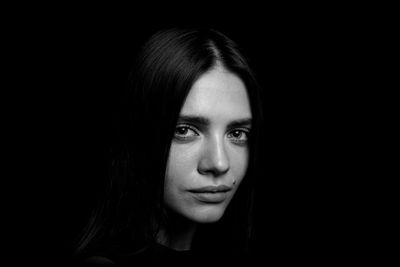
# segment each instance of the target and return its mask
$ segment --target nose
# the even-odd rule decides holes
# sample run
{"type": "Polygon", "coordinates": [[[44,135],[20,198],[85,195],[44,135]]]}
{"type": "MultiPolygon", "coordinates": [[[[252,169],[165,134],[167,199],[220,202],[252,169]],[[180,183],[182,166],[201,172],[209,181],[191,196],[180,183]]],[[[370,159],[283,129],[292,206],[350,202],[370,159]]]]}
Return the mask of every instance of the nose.
{"type": "Polygon", "coordinates": [[[226,149],[223,137],[214,137],[207,140],[206,139],[198,165],[198,172],[205,175],[211,175],[215,177],[220,176],[229,171],[230,165],[229,158],[226,149]]]}

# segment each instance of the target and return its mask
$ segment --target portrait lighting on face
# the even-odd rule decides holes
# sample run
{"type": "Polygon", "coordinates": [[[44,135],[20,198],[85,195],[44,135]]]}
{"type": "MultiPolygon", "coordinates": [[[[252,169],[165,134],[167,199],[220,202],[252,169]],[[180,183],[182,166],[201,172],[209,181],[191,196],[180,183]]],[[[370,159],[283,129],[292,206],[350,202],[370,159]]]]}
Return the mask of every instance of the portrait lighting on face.
{"type": "Polygon", "coordinates": [[[250,104],[244,84],[238,77],[219,66],[201,76],[194,84],[181,110],[171,147],[167,168],[164,196],[166,206],[190,220],[201,223],[214,222],[221,218],[240,184],[246,172],[248,164],[248,140],[251,129],[251,113],[250,104]]]}

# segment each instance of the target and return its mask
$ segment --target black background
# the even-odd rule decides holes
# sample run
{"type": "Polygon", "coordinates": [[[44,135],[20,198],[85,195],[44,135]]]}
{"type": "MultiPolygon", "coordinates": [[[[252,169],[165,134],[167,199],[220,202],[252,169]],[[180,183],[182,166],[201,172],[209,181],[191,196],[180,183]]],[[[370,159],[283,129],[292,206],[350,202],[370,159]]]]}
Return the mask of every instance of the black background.
{"type": "Polygon", "coordinates": [[[115,108],[134,53],[147,38],[157,30],[171,26],[208,26],[218,29],[236,41],[244,50],[264,91],[266,134],[264,152],[265,178],[259,181],[256,209],[255,238],[253,244],[256,256],[264,261],[309,262],[321,257],[330,262],[357,253],[369,242],[364,234],[368,225],[363,219],[366,206],[373,206],[363,200],[364,190],[368,181],[363,174],[374,171],[364,160],[368,150],[364,145],[365,120],[373,118],[373,110],[365,108],[372,92],[365,86],[375,82],[366,70],[373,59],[366,52],[368,48],[369,32],[375,25],[344,15],[339,16],[322,12],[318,14],[282,14],[274,16],[269,12],[264,16],[257,14],[257,19],[208,19],[196,21],[167,18],[141,18],[137,12],[114,20],[101,15],[63,16],[59,18],[57,12],[48,17],[25,21],[16,33],[19,38],[15,48],[21,57],[16,64],[21,69],[20,76],[25,78],[23,107],[14,113],[22,114],[24,124],[17,136],[24,140],[22,161],[29,164],[16,164],[17,172],[22,171],[27,180],[22,200],[24,210],[21,228],[28,229],[30,242],[17,240],[17,247],[21,252],[32,251],[41,258],[46,258],[60,262],[69,257],[74,239],[87,220],[102,181],[106,179],[105,163],[109,146],[113,139],[113,126],[112,113],[115,108]]]}

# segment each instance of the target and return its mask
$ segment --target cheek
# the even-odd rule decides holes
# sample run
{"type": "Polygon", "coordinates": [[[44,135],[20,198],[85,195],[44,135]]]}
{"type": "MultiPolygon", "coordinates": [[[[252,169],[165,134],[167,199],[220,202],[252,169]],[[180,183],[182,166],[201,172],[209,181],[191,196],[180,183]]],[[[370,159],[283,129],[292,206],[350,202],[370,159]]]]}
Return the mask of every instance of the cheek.
{"type": "Polygon", "coordinates": [[[232,174],[237,181],[238,183],[242,180],[245,175],[247,171],[249,158],[248,149],[246,148],[239,148],[241,149],[232,152],[231,155],[231,160],[230,165],[232,174]]]}
{"type": "Polygon", "coordinates": [[[184,187],[190,183],[193,171],[195,171],[197,167],[196,162],[196,154],[194,150],[188,149],[183,146],[172,144],[171,147],[167,165],[166,176],[166,188],[177,187],[184,187]]]}
{"type": "Polygon", "coordinates": [[[184,209],[186,203],[191,203],[187,201],[186,189],[192,187],[195,176],[193,173],[196,169],[196,160],[195,151],[188,149],[184,146],[173,144],[172,143],[167,164],[164,188],[164,201],[167,206],[171,209],[180,212],[184,209]]]}
{"type": "Polygon", "coordinates": [[[168,160],[167,168],[173,173],[178,174],[183,173],[189,171],[195,166],[194,153],[190,153],[190,151],[189,150],[179,146],[180,145],[172,145],[171,148],[168,160]]]}

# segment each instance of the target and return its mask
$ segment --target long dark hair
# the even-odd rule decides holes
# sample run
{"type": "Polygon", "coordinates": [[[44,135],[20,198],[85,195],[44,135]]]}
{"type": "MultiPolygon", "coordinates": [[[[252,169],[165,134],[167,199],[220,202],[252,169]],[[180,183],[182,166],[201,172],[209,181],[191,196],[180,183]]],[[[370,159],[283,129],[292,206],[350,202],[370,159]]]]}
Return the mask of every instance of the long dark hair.
{"type": "Polygon", "coordinates": [[[229,38],[216,30],[202,29],[179,29],[175,28],[157,32],[146,42],[139,52],[132,68],[120,107],[118,142],[113,146],[109,169],[109,180],[101,202],[94,212],[77,246],[77,250],[79,254],[108,247],[113,247],[120,251],[133,251],[155,243],[157,231],[165,222],[163,203],[163,192],[166,167],[171,142],[180,110],[194,82],[203,74],[219,63],[226,69],[240,77],[245,84],[250,100],[252,115],[252,131],[250,139],[250,160],[247,174],[221,220],[215,224],[202,226],[201,233],[195,236],[193,249],[223,245],[235,249],[247,249],[251,232],[254,191],[254,181],[257,174],[257,162],[261,140],[262,113],[260,89],[252,72],[238,46],[229,38]],[[211,233],[213,238],[208,238],[211,233]]]}

